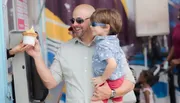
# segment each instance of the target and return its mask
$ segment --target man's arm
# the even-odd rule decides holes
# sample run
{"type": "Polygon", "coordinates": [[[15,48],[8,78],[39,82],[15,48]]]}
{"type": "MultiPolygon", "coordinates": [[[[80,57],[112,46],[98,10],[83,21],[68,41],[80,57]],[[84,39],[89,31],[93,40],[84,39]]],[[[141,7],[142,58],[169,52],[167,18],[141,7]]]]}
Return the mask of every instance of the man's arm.
{"type": "Polygon", "coordinates": [[[123,82],[123,83],[120,88],[115,89],[116,93],[116,96],[115,97],[123,96],[129,92],[134,89],[134,83],[133,83],[130,81],[125,79],[123,82]]]}
{"type": "MultiPolygon", "coordinates": [[[[110,98],[112,94],[112,90],[111,89],[106,82],[102,87],[96,88],[96,89],[93,95],[95,95],[93,96],[97,98],[92,98],[93,101],[104,100],[105,99],[109,99],[110,98]]],[[[123,83],[120,88],[115,89],[116,92],[116,96],[114,97],[123,96],[127,93],[133,90],[134,86],[134,82],[133,84],[131,81],[125,79],[123,83]]]]}
{"type": "Polygon", "coordinates": [[[174,46],[172,46],[168,55],[166,61],[170,62],[173,56],[174,52],[174,46]]]}
{"type": "Polygon", "coordinates": [[[46,66],[44,62],[42,57],[37,58],[33,59],[35,60],[35,62],[37,70],[38,73],[45,86],[49,89],[51,89],[57,86],[58,83],[56,82],[51,72],[46,66]]]}
{"type": "MultiPolygon", "coordinates": [[[[62,80],[62,73],[60,67],[60,61],[59,63],[58,59],[55,58],[55,60],[54,60],[52,65],[51,66],[52,71],[51,69],[51,71],[47,68],[41,55],[40,48],[40,46],[38,40],[36,40],[35,45],[33,48],[32,46],[27,48],[26,51],[29,55],[33,57],[35,62],[36,68],[39,75],[45,86],[49,89],[56,87],[58,83],[62,80]]],[[[58,58],[59,56],[58,52],[56,56],[58,58]]]]}
{"type": "Polygon", "coordinates": [[[129,64],[127,64],[124,70],[125,74],[125,78],[122,84],[119,88],[115,89],[116,93],[116,96],[122,96],[134,89],[135,84],[135,80],[131,70],[130,69],[128,65],[129,64]]]}
{"type": "MultiPolygon", "coordinates": [[[[125,95],[127,93],[131,91],[132,90],[133,90],[135,82],[134,78],[130,69],[127,63],[126,66],[124,69],[125,74],[125,78],[122,84],[119,88],[115,89],[116,93],[116,97],[125,95]]],[[[94,93],[94,94],[96,98],[92,98],[92,100],[97,101],[95,100],[109,99],[112,93],[112,91],[106,82],[103,86],[96,88],[96,89],[94,93]]]]}

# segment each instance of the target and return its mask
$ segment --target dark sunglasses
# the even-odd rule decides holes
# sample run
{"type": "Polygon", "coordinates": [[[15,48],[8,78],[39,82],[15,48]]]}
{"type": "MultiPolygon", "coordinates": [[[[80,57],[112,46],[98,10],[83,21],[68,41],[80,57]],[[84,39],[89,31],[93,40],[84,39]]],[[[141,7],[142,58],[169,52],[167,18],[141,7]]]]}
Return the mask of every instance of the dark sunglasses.
{"type": "Polygon", "coordinates": [[[107,25],[103,23],[93,22],[91,24],[92,27],[101,26],[105,26],[107,25]]]}
{"type": "Polygon", "coordinates": [[[75,18],[70,19],[70,20],[73,25],[75,21],[79,24],[81,24],[86,20],[90,18],[87,18],[83,19],[79,17],[75,19],[75,18]]]}

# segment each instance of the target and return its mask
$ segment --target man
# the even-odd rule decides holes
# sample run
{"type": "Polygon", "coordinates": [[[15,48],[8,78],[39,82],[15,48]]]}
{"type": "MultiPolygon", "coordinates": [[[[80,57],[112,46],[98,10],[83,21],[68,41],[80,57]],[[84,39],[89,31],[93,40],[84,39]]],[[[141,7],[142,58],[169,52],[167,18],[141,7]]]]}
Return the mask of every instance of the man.
{"type": "MultiPolygon", "coordinates": [[[[34,58],[37,69],[38,72],[45,86],[49,89],[51,89],[55,87],[63,80],[65,81],[66,85],[67,93],[66,91],[67,97],[66,102],[69,103],[90,103],[93,93],[92,74],[93,74],[92,69],[91,62],[92,64],[92,58],[94,47],[94,43],[93,41],[94,37],[92,34],[90,27],[90,22],[89,18],[91,15],[95,10],[91,5],[83,4],[81,4],[74,9],[73,14],[73,19],[71,19],[73,32],[74,33],[76,34],[76,38],[74,38],[66,43],[62,44],[58,50],[56,54],[55,58],[49,70],[46,66],[42,58],[40,51],[40,47],[38,41],[36,41],[36,44],[34,48],[29,48],[27,49],[27,53],[34,58]]],[[[93,98],[93,100],[99,100],[117,96],[121,96],[132,90],[134,87],[134,82],[135,82],[131,72],[129,68],[128,67],[125,71],[127,75],[126,74],[125,79],[121,87],[117,89],[113,90],[111,90],[107,84],[107,83],[103,86],[96,89],[94,93],[94,95],[98,98],[93,98]]]]}

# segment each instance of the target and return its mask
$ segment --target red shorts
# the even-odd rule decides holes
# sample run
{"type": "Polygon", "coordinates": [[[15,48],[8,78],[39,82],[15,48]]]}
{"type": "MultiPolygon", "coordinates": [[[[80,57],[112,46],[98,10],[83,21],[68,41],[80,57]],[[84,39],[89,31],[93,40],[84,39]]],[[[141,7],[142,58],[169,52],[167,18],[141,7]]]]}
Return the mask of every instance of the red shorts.
{"type": "MultiPolygon", "coordinates": [[[[119,88],[122,84],[124,80],[124,76],[116,80],[107,80],[107,82],[110,88],[113,89],[119,88]]],[[[121,102],[122,101],[122,97],[115,97],[117,98],[113,98],[112,101],[121,102]]],[[[108,99],[102,101],[105,103],[109,102],[108,101],[108,99]]]]}

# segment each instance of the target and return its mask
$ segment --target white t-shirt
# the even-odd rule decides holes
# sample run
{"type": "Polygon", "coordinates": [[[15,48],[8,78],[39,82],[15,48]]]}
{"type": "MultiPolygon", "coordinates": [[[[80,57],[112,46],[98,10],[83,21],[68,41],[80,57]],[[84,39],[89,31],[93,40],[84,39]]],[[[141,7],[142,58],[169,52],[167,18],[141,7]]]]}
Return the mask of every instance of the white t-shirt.
{"type": "Polygon", "coordinates": [[[150,96],[149,94],[150,98],[150,103],[154,103],[154,95],[152,89],[153,88],[148,87],[150,88],[146,88],[140,89],[140,103],[146,103],[144,93],[142,92],[149,91],[150,92],[150,96]]]}

